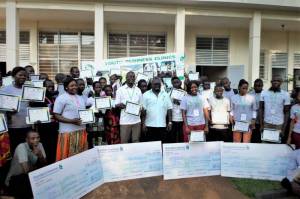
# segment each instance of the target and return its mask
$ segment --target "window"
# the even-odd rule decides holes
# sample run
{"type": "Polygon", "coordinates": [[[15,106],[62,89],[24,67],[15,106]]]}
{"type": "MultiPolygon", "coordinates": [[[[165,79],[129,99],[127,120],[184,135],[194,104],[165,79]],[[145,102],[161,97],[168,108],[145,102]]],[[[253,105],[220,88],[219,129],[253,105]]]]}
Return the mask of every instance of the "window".
{"type": "Polygon", "coordinates": [[[259,73],[259,78],[262,79],[266,79],[267,76],[266,76],[265,57],[265,52],[260,52],[260,58],[259,73]]]}
{"type": "MultiPolygon", "coordinates": [[[[28,65],[30,61],[30,35],[29,31],[20,31],[19,40],[19,65],[22,66],[28,65]]],[[[6,62],[6,31],[0,31],[0,62],[6,62]]]]}
{"type": "Polygon", "coordinates": [[[165,34],[145,33],[109,33],[109,48],[108,57],[111,58],[129,57],[136,56],[140,56],[154,54],[161,54],[166,52],[166,36],[165,34]]]}
{"type": "Polygon", "coordinates": [[[216,66],[227,66],[229,62],[229,40],[228,38],[224,38],[204,37],[199,37],[197,38],[196,39],[196,63],[197,65],[216,66]]]}
{"type": "Polygon", "coordinates": [[[71,67],[75,66],[79,67],[82,61],[94,61],[94,33],[69,32],[39,32],[39,65],[40,73],[47,73],[53,80],[56,73],[63,73],[68,74],[71,67]]]}
{"type": "MultiPolygon", "coordinates": [[[[275,76],[281,76],[281,77],[284,81],[287,80],[287,76],[288,58],[288,53],[276,52],[271,54],[273,55],[271,56],[272,60],[272,75],[275,76]]],[[[282,88],[285,90],[287,90],[287,82],[285,82],[282,84],[282,88]]]]}
{"type": "Polygon", "coordinates": [[[294,56],[294,68],[300,68],[300,53],[295,53],[294,56]]]}

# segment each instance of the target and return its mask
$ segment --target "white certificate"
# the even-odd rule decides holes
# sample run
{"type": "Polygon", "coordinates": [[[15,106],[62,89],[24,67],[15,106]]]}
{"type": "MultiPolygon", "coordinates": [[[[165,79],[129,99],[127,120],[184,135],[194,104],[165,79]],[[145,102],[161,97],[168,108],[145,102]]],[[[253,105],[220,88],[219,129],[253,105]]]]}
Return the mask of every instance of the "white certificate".
{"type": "Polygon", "coordinates": [[[18,96],[4,94],[0,94],[0,110],[7,111],[19,111],[20,103],[20,97],[18,96]]]}
{"type": "Polygon", "coordinates": [[[93,77],[93,74],[91,70],[81,70],[80,73],[80,77],[83,78],[89,78],[93,77]]]}
{"type": "Polygon", "coordinates": [[[197,142],[205,142],[206,140],[205,134],[204,131],[191,131],[190,138],[190,143],[197,142]]]}
{"type": "Polygon", "coordinates": [[[40,87],[40,88],[44,87],[44,83],[43,85],[44,81],[45,80],[31,80],[31,85],[34,87],[40,87]]]}
{"type": "Polygon", "coordinates": [[[147,75],[140,73],[138,73],[136,79],[136,84],[141,80],[143,79],[147,81],[148,83],[149,81],[149,77],[147,75]]]}
{"type": "Polygon", "coordinates": [[[199,79],[199,72],[195,72],[197,73],[189,73],[188,76],[190,81],[197,80],[199,79]]]}
{"type": "Polygon", "coordinates": [[[31,81],[35,80],[39,80],[40,79],[40,75],[31,74],[30,76],[29,74],[29,78],[31,81]]]}
{"type": "Polygon", "coordinates": [[[235,131],[248,132],[249,130],[249,123],[247,122],[235,121],[234,130],[235,131]]]}
{"type": "Polygon", "coordinates": [[[163,81],[165,85],[169,88],[172,88],[173,86],[171,80],[171,78],[163,78],[163,81]]]}
{"type": "Polygon", "coordinates": [[[181,100],[186,94],[186,92],[184,90],[178,89],[173,88],[171,94],[171,98],[174,99],[181,101],[181,100]]]}
{"type": "Polygon", "coordinates": [[[111,107],[111,98],[109,97],[96,97],[95,100],[95,108],[98,109],[110,109],[111,107]]]}
{"type": "Polygon", "coordinates": [[[262,134],[262,138],[261,138],[263,141],[267,141],[272,142],[279,143],[281,142],[280,137],[280,132],[279,130],[271,129],[264,129],[262,134]]]}
{"type": "Polygon", "coordinates": [[[51,122],[49,108],[47,107],[41,107],[35,108],[29,107],[27,110],[28,124],[33,124],[37,122],[45,123],[49,123],[51,122]]]}
{"type": "Polygon", "coordinates": [[[141,107],[141,105],[136,103],[134,103],[127,101],[125,111],[126,113],[138,116],[140,115],[141,107]]]}
{"type": "Polygon", "coordinates": [[[92,109],[80,109],[82,110],[78,110],[79,116],[79,117],[81,120],[82,124],[94,123],[95,121],[94,113],[92,109]]]}
{"type": "Polygon", "coordinates": [[[1,114],[0,117],[0,134],[4,133],[2,132],[7,132],[8,131],[7,124],[5,118],[3,114],[1,114]]]}
{"type": "Polygon", "coordinates": [[[22,100],[25,101],[33,101],[44,102],[46,90],[46,88],[35,87],[24,85],[23,87],[22,96],[22,100]]]}
{"type": "Polygon", "coordinates": [[[223,114],[220,112],[213,112],[211,113],[212,117],[212,124],[229,124],[229,115],[228,113],[224,114],[223,114]]]}
{"type": "Polygon", "coordinates": [[[2,85],[5,86],[12,85],[13,81],[14,83],[14,78],[11,76],[6,76],[8,77],[3,77],[2,80],[2,85]]]}

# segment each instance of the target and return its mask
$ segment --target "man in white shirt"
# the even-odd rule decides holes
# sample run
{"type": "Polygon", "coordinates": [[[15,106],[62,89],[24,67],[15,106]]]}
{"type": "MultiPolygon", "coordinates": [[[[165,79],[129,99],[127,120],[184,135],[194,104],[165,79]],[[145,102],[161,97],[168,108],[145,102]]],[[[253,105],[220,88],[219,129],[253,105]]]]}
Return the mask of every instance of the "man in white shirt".
{"type": "Polygon", "coordinates": [[[135,87],[135,73],[131,71],[126,74],[126,84],[118,89],[116,92],[116,99],[115,103],[118,108],[123,109],[121,110],[120,121],[120,131],[121,143],[127,143],[131,140],[133,142],[139,142],[141,131],[141,122],[140,115],[136,115],[130,114],[125,112],[126,104],[128,102],[129,102],[141,105],[142,101],[142,94],[140,90],[136,85],[135,87]]]}
{"type": "Polygon", "coordinates": [[[152,81],[152,89],[144,93],[143,96],[144,119],[143,126],[144,132],[146,132],[147,141],[162,141],[163,137],[167,131],[171,131],[172,127],[172,102],[170,96],[166,92],[161,90],[161,78],[155,77],[152,81]],[[168,118],[168,124],[167,126],[166,118],[168,118]]]}
{"type": "Polygon", "coordinates": [[[268,128],[277,130],[281,130],[281,135],[282,137],[285,132],[285,131],[287,124],[289,114],[290,98],[289,93],[280,89],[280,88],[282,81],[281,77],[279,76],[274,76],[271,81],[271,88],[268,90],[262,92],[260,102],[260,121],[261,129],[268,128]]]}
{"type": "Polygon", "coordinates": [[[260,128],[259,115],[260,115],[259,111],[259,107],[261,96],[261,94],[263,90],[263,81],[261,79],[257,79],[254,81],[254,85],[253,87],[254,89],[250,92],[250,96],[251,95],[255,98],[257,111],[257,117],[255,125],[255,129],[252,130],[252,134],[251,141],[253,143],[260,143],[261,141],[261,135],[260,128]]]}

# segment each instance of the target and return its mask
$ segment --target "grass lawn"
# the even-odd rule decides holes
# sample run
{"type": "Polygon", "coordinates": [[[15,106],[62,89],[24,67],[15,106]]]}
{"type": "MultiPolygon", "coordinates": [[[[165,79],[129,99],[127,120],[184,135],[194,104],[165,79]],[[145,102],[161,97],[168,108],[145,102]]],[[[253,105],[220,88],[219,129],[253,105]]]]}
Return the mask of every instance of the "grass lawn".
{"type": "Polygon", "coordinates": [[[229,177],[230,180],[237,189],[244,194],[249,197],[254,198],[256,193],[260,193],[268,191],[280,189],[282,188],[280,184],[280,182],[276,181],[262,180],[248,179],[230,178],[229,177]]]}

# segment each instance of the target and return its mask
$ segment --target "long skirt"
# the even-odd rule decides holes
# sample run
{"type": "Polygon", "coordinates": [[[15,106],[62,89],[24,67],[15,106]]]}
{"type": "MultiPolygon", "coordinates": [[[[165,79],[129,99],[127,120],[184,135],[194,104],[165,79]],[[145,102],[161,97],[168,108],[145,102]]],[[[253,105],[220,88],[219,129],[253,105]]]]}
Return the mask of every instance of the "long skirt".
{"type": "Polygon", "coordinates": [[[56,154],[56,161],[58,161],[69,157],[75,155],[88,149],[87,134],[86,130],[84,129],[85,130],[80,130],[68,133],[59,133],[58,138],[56,154]]]}

